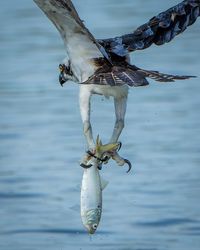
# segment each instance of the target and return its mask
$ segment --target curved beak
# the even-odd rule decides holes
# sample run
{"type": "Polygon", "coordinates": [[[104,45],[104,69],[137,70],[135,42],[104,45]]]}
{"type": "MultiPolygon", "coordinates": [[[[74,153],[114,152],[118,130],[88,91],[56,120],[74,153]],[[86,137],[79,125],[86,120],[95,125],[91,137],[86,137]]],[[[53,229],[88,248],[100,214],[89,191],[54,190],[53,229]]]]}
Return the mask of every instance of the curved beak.
{"type": "Polygon", "coordinates": [[[62,87],[63,85],[66,81],[65,77],[64,76],[63,72],[60,72],[59,77],[59,82],[62,87]]]}

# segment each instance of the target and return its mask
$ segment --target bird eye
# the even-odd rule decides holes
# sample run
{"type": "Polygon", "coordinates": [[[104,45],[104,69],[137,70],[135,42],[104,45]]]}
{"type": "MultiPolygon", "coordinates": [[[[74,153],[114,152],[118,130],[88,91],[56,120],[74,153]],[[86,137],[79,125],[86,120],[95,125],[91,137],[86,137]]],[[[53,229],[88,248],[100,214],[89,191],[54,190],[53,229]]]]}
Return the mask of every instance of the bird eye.
{"type": "Polygon", "coordinates": [[[97,230],[95,229],[97,229],[97,224],[93,224],[93,229],[97,230]]]}
{"type": "Polygon", "coordinates": [[[60,72],[63,72],[64,70],[64,65],[63,64],[59,64],[59,68],[60,72]]]}

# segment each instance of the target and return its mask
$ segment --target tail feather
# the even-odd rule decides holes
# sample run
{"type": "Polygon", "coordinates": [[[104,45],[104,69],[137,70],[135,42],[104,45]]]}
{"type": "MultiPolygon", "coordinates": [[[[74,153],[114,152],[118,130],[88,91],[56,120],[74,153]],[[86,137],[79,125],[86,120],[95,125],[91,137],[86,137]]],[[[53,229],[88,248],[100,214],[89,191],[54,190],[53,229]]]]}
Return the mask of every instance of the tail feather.
{"type": "Polygon", "coordinates": [[[196,76],[180,75],[173,75],[169,74],[161,73],[157,71],[155,71],[139,69],[138,72],[140,72],[144,77],[148,77],[155,80],[155,81],[162,82],[174,82],[176,80],[183,80],[196,77],[196,76]]]}

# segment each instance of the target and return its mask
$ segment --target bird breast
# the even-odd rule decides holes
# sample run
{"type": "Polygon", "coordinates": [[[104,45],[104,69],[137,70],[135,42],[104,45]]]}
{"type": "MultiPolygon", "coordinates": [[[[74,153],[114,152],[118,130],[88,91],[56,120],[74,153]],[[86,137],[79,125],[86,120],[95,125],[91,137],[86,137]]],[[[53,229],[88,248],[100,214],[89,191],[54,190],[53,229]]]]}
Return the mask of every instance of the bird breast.
{"type": "Polygon", "coordinates": [[[91,84],[90,86],[92,94],[104,95],[107,98],[111,97],[109,96],[116,98],[122,98],[127,96],[128,92],[128,87],[127,85],[119,86],[113,86],[103,85],[91,84]]]}

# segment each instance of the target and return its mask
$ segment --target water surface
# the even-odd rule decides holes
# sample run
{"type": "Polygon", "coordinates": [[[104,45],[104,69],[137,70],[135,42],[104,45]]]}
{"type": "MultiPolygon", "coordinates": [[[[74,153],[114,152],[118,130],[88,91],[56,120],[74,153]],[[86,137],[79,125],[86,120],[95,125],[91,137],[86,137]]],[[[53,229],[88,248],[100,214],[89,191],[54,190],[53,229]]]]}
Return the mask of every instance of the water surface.
{"type": "MultiPolygon", "coordinates": [[[[0,84],[0,230],[0,250],[39,250],[43,249],[54,250],[97,249],[114,250],[198,250],[200,245],[200,99],[200,86],[198,78],[166,85],[158,84],[152,81],[150,87],[131,89],[130,91],[126,121],[126,126],[121,137],[122,144],[121,155],[132,161],[133,171],[127,175],[124,168],[117,167],[112,161],[101,173],[110,183],[104,192],[103,215],[97,234],[90,238],[85,232],[81,223],[79,212],[80,185],[83,171],[78,163],[85,149],[85,145],[78,105],[78,86],[71,83],[61,88],[58,83],[58,65],[65,55],[61,39],[53,26],[32,1],[19,0],[15,4],[8,1],[2,1],[0,12],[1,29],[0,34],[0,69],[1,73],[0,84]]],[[[129,32],[159,12],[177,3],[175,0],[165,1],[138,1],[91,0],[79,1],[74,2],[82,18],[97,38],[110,37],[129,32]]],[[[170,73],[199,75],[200,64],[199,53],[200,36],[199,21],[171,43],[160,47],[153,46],[145,51],[135,52],[132,56],[132,62],[141,67],[170,73]]],[[[93,97],[92,118],[95,137],[98,133],[106,143],[114,125],[113,102],[99,97],[93,97]]]]}

